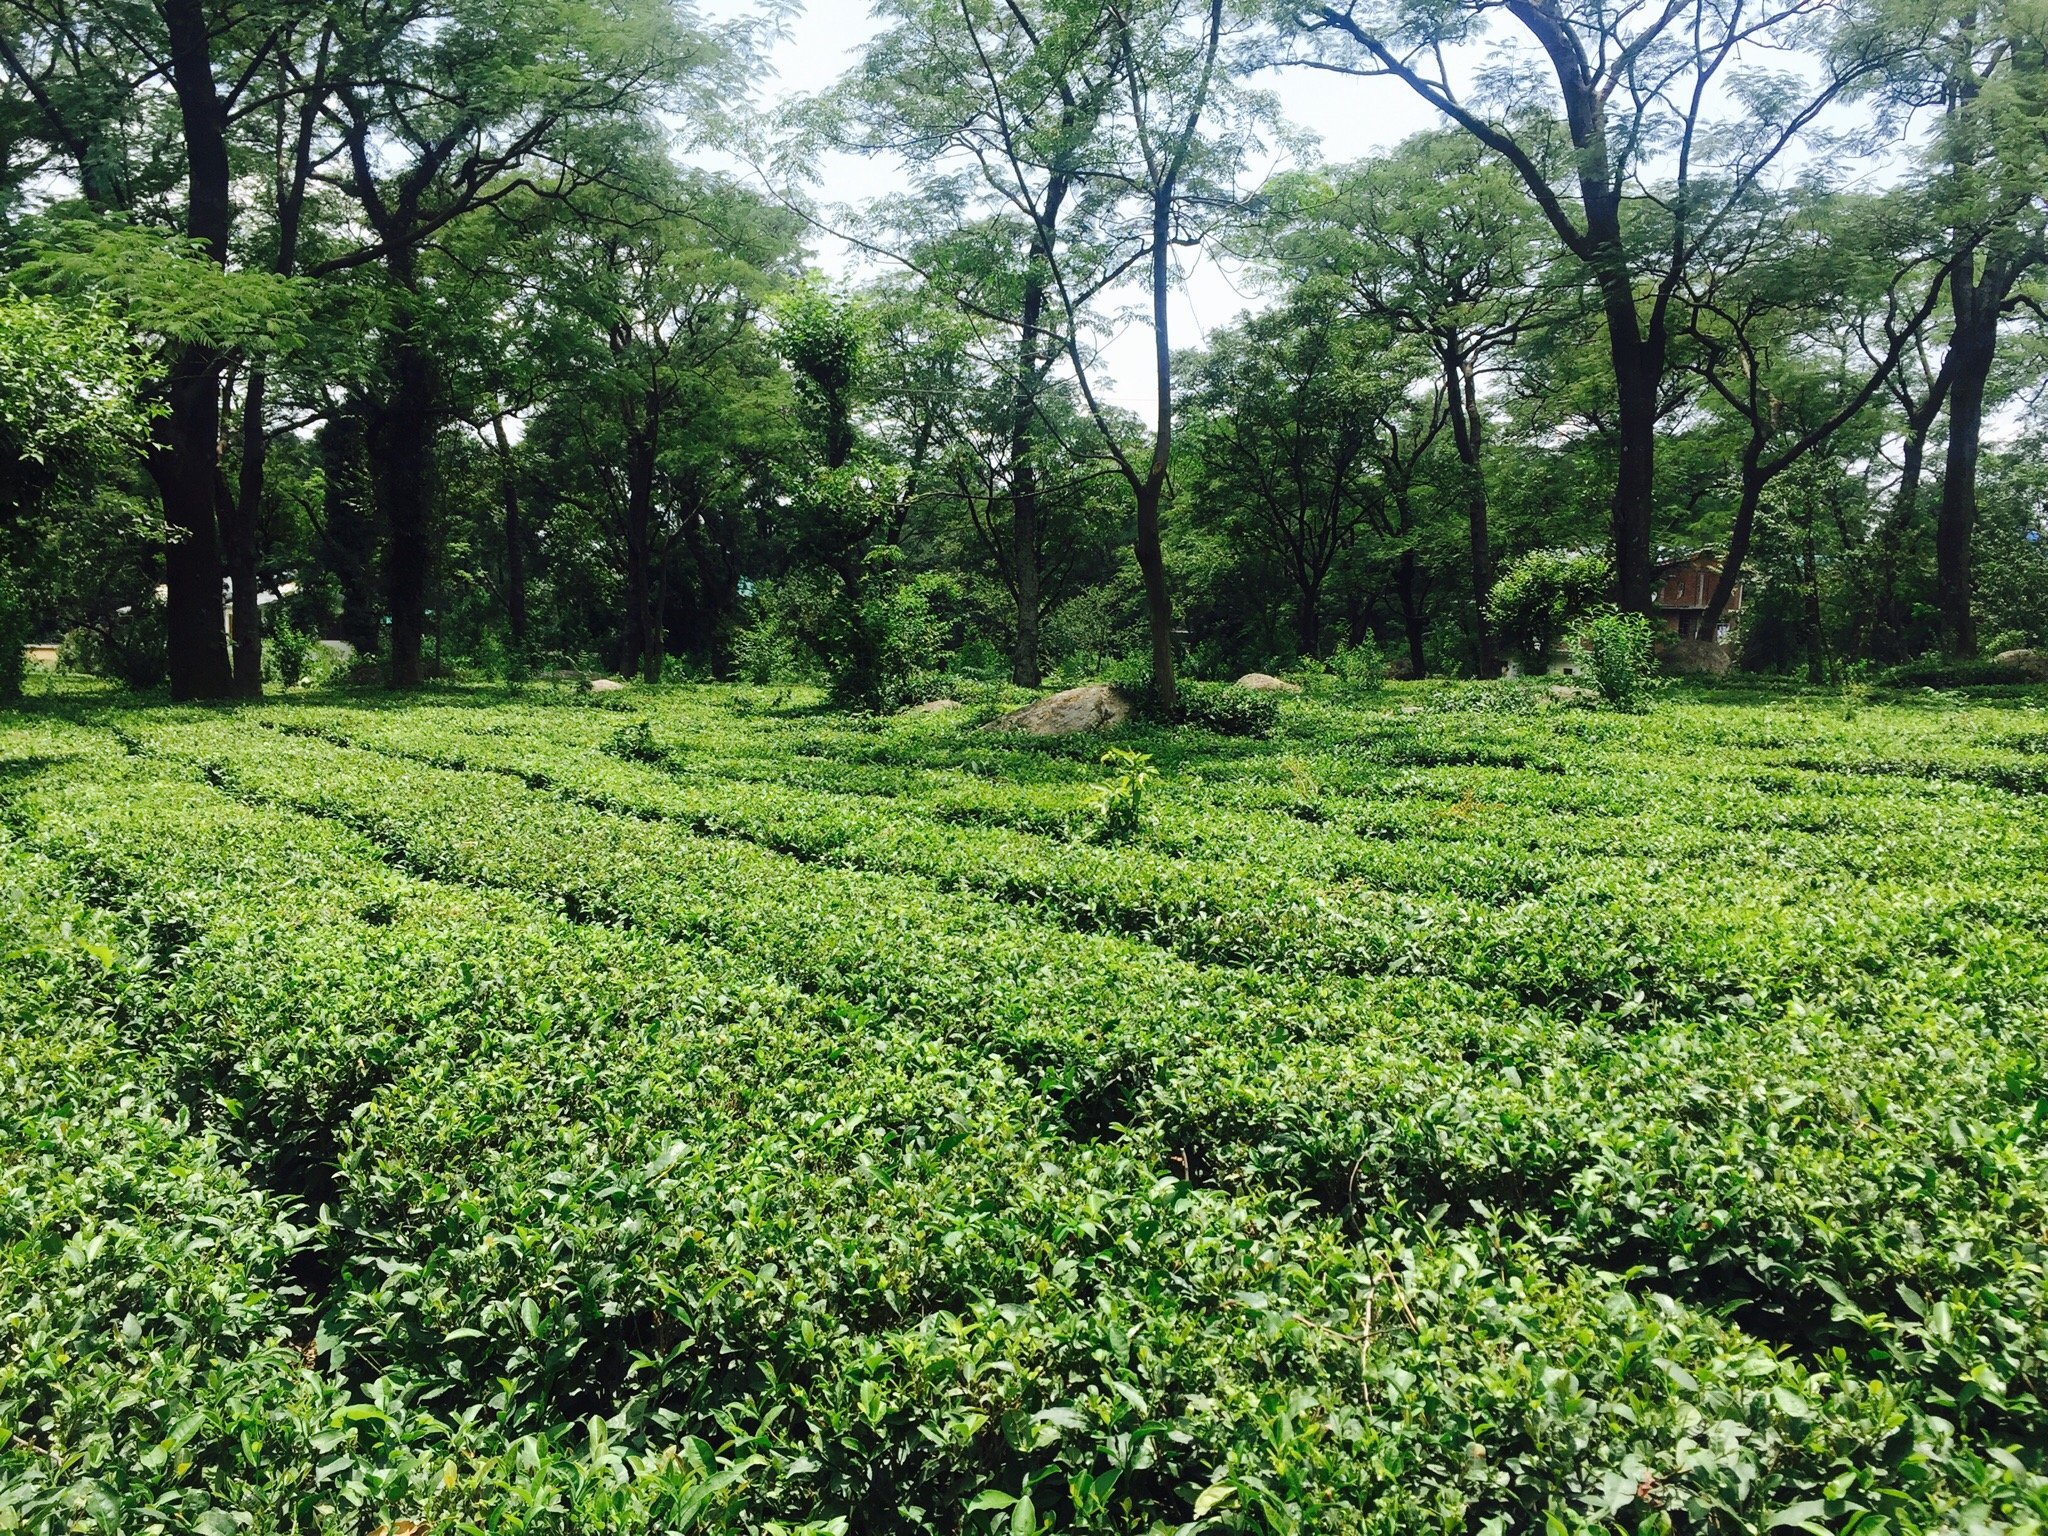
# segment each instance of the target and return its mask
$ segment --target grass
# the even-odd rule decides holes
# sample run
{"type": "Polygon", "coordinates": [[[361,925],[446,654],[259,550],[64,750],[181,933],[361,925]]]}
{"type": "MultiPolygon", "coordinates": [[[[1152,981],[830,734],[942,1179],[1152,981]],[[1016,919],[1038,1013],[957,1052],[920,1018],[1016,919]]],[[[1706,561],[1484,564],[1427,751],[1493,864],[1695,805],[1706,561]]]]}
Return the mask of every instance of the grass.
{"type": "Polygon", "coordinates": [[[847,718],[784,690],[676,687],[592,700],[549,689],[447,689],[410,700],[327,692],[212,713],[63,691],[0,720],[0,1075],[0,1529],[446,1531],[2030,1531],[2048,1521],[2048,1100],[2039,1040],[2048,1009],[2048,699],[1688,688],[1637,717],[1559,706],[1541,686],[1432,684],[1286,700],[1270,740],[1131,727],[1115,743],[1153,759],[1141,818],[1100,837],[1101,739],[1032,743],[972,729],[979,713],[847,718]]]}

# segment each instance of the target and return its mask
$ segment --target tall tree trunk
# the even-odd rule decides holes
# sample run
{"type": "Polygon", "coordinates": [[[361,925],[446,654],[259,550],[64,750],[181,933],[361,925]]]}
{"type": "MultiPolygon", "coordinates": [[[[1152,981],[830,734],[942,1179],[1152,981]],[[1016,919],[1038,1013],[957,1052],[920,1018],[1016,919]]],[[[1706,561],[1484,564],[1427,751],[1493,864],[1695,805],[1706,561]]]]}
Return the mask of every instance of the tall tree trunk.
{"type": "Polygon", "coordinates": [[[1170,185],[1153,194],[1151,273],[1155,366],[1155,410],[1154,447],[1147,473],[1136,487],[1137,524],[1135,546],[1146,598],[1154,693],[1161,709],[1171,716],[1177,705],[1171,600],[1161,546],[1160,515],[1171,452],[1173,392],[1168,316],[1168,260],[1172,190],[1170,185]]]}
{"type": "Polygon", "coordinates": [[[648,400],[642,420],[628,429],[626,538],[628,574],[627,635],[621,669],[627,675],[640,668],[649,681],[658,681],[660,664],[652,601],[653,525],[653,488],[656,454],[654,401],[648,400]]]}
{"type": "Polygon", "coordinates": [[[1424,618],[1422,609],[1421,576],[1415,549],[1411,546],[1402,551],[1398,568],[1397,585],[1411,676],[1419,680],[1426,675],[1424,648],[1424,618]]]}
{"type": "Polygon", "coordinates": [[[246,385],[240,424],[240,469],[234,496],[222,498],[221,532],[231,590],[233,685],[237,697],[259,698],[262,691],[262,651],[258,594],[258,529],[267,443],[264,424],[266,373],[260,367],[252,370],[246,385]]]}
{"type": "Polygon", "coordinates": [[[1482,467],[1482,425],[1472,364],[1460,346],[1452,345],[1445,358],[1446,390],[1454,442],[1464,475],[1469,537],[1469,559],[1474,608],[1474,653],[1477,676],[1490,679],[1499,673],[1499,664],[1486,611],[1488,597],[1496,580],[1488,527],[1489,507],[1482,467]]]}
{"type": "Polygon", "coordinates": [[[1146,602],[1154,691],[1160,707],[1170,715],[1177,703],[1171,600],[1160,537],[1163,481],[1146,480],[1136,488],[1137,520],[1135,551],[1140,568],[1146,602]]]}
{"type": "Polygon", "coordinates": [[[1009,451],[1012,520],[1010,554],[1016,610],[1015,640],[1012,659],[1012,682],[1020,686],[1036,689],[1042,679],[1039,656],[1041,595],[1039,493],[1036,461],[1032,453],[1040,366],[1040,332],[1046,297],[1045,280],[1034,262],[1026,275],[1021,314],[1021,331],[1017,355],[1018,378],[1013,403],[1009,451]]]}
{"type": "Polygon", "coordinates": [[[1829,669],[1819,588],[1817,562],[1811,516],[1804,525],[1801,551],[1806,621],[1809,633],[1808,682],[1817,685],[1826,682],[1829,669]]]}
{"type": "Polygon", "coordinates": [[[1615,569],[1615,599],[1624,612],[1650,613],[1653,582],[1652,529],[1658,376],[1650,350],[1636,335],[1634,305],[1631,297],[1619,309],[1610,304],[1609,326],[1617,390],[1617,475],[1610,505],[1610,529],[1615,569]]]}
{"type": "Polygon", "coordinates": [[[1967,261],[1958,264],[1950,280],[1954,320],[1947,361],[1950,380],[1948,399],[1949,426],[1942,492],[1936,515],[1935,539],[1937,600],[1944,652],[1953,657],[1972,657],[1978,651],[1971,597],[1971,543],[1977,512],[1976,488],[1986,387],[1995,355],[2000,309],[2012,279],[1994,257],[1980,279],[1967,261]]]}
{"type": "MultiPolygon", "coordinates": [[[[224,358],[208,347],[186,346],[172,363],[166,391],[167,415],[159,422],[148,463],[173,537],[166,551],[168,670],[172,696],[179,700],[229,697],[233,682],[222,626],[221,569],[216,503],[219,462],[219,390],[224,358]]],[[[216,264],[225,264],[232,210],[225,116],[215,88],[206,16],[199,0],[162,0],[173,88],[179,107],[187,170],[187,232],[216,264]]]]}
{"type": "Polygon", "coordinates": [[[347,407],[330,417],[320,433],[319,446],[324,490],[320,533],[324,560],[341,585],[340,635],[363,657],[376,653],[380,641],[376,567],[377,539],[367,465],[365,421],[359,407],[347,407]]]}
{"type": "MultiPolygon", "coordinates": [[[[1875,580],[1867,649],[1877,652],[1882,637],[1884,656],[1889,659],[1902,659],[1902,636],[1906,628],[1898,599],[1897,587],[1903,544],[1916,518],[1924,468],[1925,448],[1933,411],[1925,416],[1910,414],[1902,445],[1901,474],[1891,513],[1880,525],[1875,540],[1875,580]]],[[[1929,403],[1938,408],[1946,389],[1932,396],[1929,403]]]]}
{"type": "Polygon", "coordinates": [[[494,442],[500,463],[507,614],[511,643],[515,655],[524,659],[528,642],[527,585],[523,526],[515,457],[501,416],[494,416],[492,422],[494,442]]]}
{"type": "Polygon", "coordinates": [[[391,635],[387,682],[394,689],[416,688],[423,679],[423,647],[431,556],[430,520],[433,497],[433,442],[438,394],[433,361],[413,335],[411,318],[402,305],[396,321],[388,394],[376,410],[370,433],[373,473],[388,536],[385,557],[385,594],[391,635]]]}
{"type": "Polygon", "coordinates": [[[233,682],[223,628],[222,567],[217,532],[218,421],[220,358],[208,349],[187,347],[177,359],[168,382],[168,410],[157,420],[147,463],[171,531],[165,554],[168,679],[172,697],[180,701],[229,698],[233,682]]]}
{"type": "Polygon", "coordinates": [[[1319,657],[1321,649],[1321,620],[1320,609],[1322,578],[1317,576],[1302,576],[1297,579],[1298,595],[1296,609],[1297,644],[1300,654],[1305,660],[1319,657]]]}

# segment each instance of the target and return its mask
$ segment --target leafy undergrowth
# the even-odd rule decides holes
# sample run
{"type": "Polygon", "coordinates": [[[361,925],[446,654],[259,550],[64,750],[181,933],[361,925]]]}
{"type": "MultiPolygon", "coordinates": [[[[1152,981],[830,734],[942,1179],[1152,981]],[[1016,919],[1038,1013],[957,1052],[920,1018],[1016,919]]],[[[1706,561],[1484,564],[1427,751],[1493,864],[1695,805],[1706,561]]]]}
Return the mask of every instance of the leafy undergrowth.
{"type": "Polygon", "coordinates": [[[1122,836],[1098,836],[1102,743],[1021,743],[939,714],[883,721],[767,707],[747,689],[636,692],[624,712],[541,691],[448,690],[403,703],[335,695],[212,714],[72,698],[0,719],[0,1529],[639,1531],[2030,1531],[2048,1519],[2048,1083],[2048,826],[2037,791],[2048,717],[2035,703],[1681,693],[1639,718],[1555,706],[1538,686],[1417,686],[1285,702],[1273,740],[1127,729],[1160,773],[1122,836]]]}

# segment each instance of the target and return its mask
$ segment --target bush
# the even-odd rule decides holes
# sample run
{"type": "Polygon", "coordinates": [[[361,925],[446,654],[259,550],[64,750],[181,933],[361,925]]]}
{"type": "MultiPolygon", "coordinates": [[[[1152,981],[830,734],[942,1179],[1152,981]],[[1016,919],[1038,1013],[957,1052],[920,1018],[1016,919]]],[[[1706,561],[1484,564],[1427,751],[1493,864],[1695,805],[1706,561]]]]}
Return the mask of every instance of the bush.
{"type": "Polygon", "coordinates": [[[152,601],[118,616],[103,629],[75,629],[66,633],[59,655],[60,668],[113,679],[137,690],[159,686],[167,674],[167,625],[163,604],[152,601]]]}
{"type": "Polygon", "coordinates": [[[1608,611],[1588,620],[1575,633],[1575,640],[1586,656],[1588,669],[1605,703],[1618,710],[1635,713],[1645,710],[1656,683],[1653,629],[1648,620],[1639,614],[1608,611]]]}
{"type": "Polygon", "coordinates": [[[857,606],[837,600],[819,648],[827,667],[829,691],[834,701],[848,707],[887,711],[935,696],[933,685],[947,663],[947,627],[935,607],[936,601],[956,594],[951,578],[932,572],[905,580],[897,578],[882,559],[873,559],[872,585],[857,606]]]}
{"type": "Polygon", "coordinates": [[[1610,571],[1602,556],[1553,549],[1534,550],[1512,564],[1491,590],[1487,601],[1488,617],[1503,644],[1518,655],[1529,670],[1540,671],[1575,621],[1592,611],[1609,585],[1610,571]]]}
{"type": "Polygon", "coordinates": [[[1943,690],[1971,687],[2002,686],[2024,683],[2027,679],[2011,667],[2003,666],[1988,658],[1952,659],[1930,654],[1879,673],[1874,680],[1880,686],[1897,689],[1929,688],[1943,690]]]}
{"type": "Polygon", "coordinates": [[[1148,789],[1159,777],[1149,754],[1125,748],[1109,748],[1099,759],[1104,766],[1121,770],[1114,779],[1094,785],[1096,798],[1090,808],[1095,837],[1102,841],[1124,841],[1156,823],[1157,818],[1147,808],[1148,789]]]}
{"type": "Polygon", "coordinates": [[[734,673],[738,680],[759,685],[798,681],[800,674],[797,638],[781,608],[770,601],[758,603],[754,621],[735,632],[732,641],[732,657],[734,673]]]}
{"type": "Polygon", "coordinates": [[[1178,698],[1174,716],[1175,723],[1197,726],[1225,736],[1262,738],[1270,735],[1278,723],[1278,699],[1273,693],[1239,687],[1234,684],[1182,681],[1178,687],[1178,698]]]}
{"type": "Polygon", "coordinates": [[[1357,689],[1376,690],[1383,686],[1387,675],[1387,664],[1375,638],[1368,634],[1355,645],[1341,645],[1329,661],[1329,670],[1344,684],[1357,689]]]}
{"type": "Polygon", "coordinates": [[[25,649],[29,639],[29,619],[19,589],[4,571],[0,571],[0,702],[12,702],[21,696],[26,657],[25,649]]]}
{"type": "Polygon", "coordinates": [[[318,637],[300,631],[285,617],[281,616],[274,625],[265,656],[268,670],[281,687],[288,689],[296,687],[306,680],[314,664],[318,650],[318,637]]]}

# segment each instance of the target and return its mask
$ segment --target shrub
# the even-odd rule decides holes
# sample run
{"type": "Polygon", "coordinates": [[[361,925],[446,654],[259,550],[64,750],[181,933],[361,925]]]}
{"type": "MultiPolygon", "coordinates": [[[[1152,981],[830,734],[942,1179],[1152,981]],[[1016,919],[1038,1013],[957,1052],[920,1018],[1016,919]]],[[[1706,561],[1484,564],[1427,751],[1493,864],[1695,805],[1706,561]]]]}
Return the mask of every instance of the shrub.
{"type": "Polygon", "coordinates": [[[1374,637],[1368,633],[1356,644],[1341,645],[1329,661],[1329,670],[1343,683],[1353,688],[1365,690],[1378,690],[1386,680],[1387,668],[1384,656],[1374,637]]]}
{"type": "Polygon", "coordinates": [[[20,591],[5,571],[0,569],[0,702],[9,702],[20,698],[26,658],[25,649],[29,639],[29,621],[20,591]]]}
{"type": "Polygon", "coordinates": [[[1188,681],[1179,682],[1174,722],[1196,726],[1226,736],[1261,738],[1269,736],[1278,724],[1278,699],[1273,693],[1239,687],[1234,684],[1188,681]]]}
{"type": "Polygon", "coordinates": [[[315,636],[299,631],[287,618],[281,616],[275,623],[265,657],[269,669],[280,686],[288,689],[296,687],[307,678],[318,651],[318,641],[315,636]]]}
{"type": "Polygon", "coordinates": [[[1492,589],[1487,601],[1488,617],[1503,643],[1520,656],[1530,670],[1542,670],[1553,650],[1577,620],[1592,611],[1609,584],[1609,569],[1603,557],[1555,549],[1535,550],[1513,563],[1492,589]]]}
{"type": "Polygon", "coordinates": [[[1574,633],[1578,646],[1585,653],[1589,672],[1604,701],[1613,708],[1632,713],[1644,711],[1656,684],[1653,630],[1648,620],[1639,614],[1610,611],[1591,618],[1574,633]]]}
{"type": "Polygon", "coordinates": [[[1114,746],[1103,753],[1100,760],[1103,766],[1121,770],[1114,779],[1094,785],[1095,799],[1090,809],[1095,837],[1102,841],[1124,841],[1157,822],[1147,805],[1148,788],[1159,778],[1150,754],[1114,746]]]}
{"type": "Polygon", "coordinates": [[[732,641],[733,670],[738,680],[759,685],[797,681],[800,673],[797,638],[783,610],[763,591],[753,622],[735,632],[732,641]]]}
{"type": "Polygon", "coordinates": [[[1880,686],[1898,689],[1930,688],[1939,690],[2009,685],[2026,681],[2019,673],[1988,658],[1951,659],[1931,654],[1880,672],[1874,680],[1880,686]]]}
{"type": "Polygon", "coordinates": [[[151,601],[115,618],[105,628],[72,630],[66,634],[60,653],[60,667],[118,680],[133,689],[146,689],[162,683],[167,671],[167,628],[163,604],[151,601]]]}

